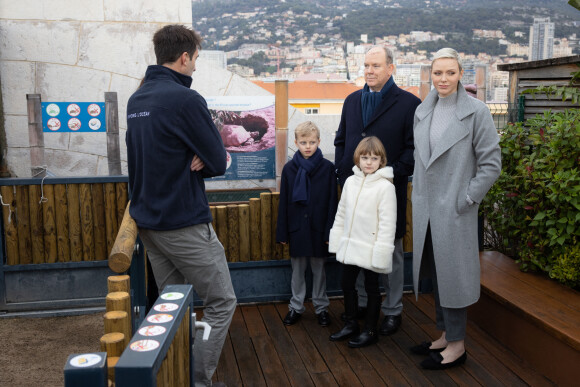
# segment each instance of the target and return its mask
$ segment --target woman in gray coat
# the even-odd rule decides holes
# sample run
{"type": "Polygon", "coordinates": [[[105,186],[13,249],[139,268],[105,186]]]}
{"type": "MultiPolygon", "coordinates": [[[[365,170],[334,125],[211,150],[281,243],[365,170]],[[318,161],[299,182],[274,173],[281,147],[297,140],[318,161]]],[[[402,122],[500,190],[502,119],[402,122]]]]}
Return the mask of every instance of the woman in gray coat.
{"type": "Polygon", "coordinates": [[[415,160],[412,197],[413,213],[413,262],[414,290],[417,295],[420,277],[430,276],[433,281],[436,309],[436,325],[443,335],[432,342],[426,342],[411,348],[412,352],[428,356],[421,364],[424,369],[446,369],[466,362],[466,353],[464,343],[466,323],[466,307],[478,301],[480,293],[480,274],[477,227],[478,205],[499,175],[501,168],[501,155],[498,135],[489,110],[483,102],[469,96],[460,82],[463,72],[462,65],[457,52],[449,47],[436,52],[432,63],[431,76],[434,88],[416,110],[414,124],[415,160]]]}

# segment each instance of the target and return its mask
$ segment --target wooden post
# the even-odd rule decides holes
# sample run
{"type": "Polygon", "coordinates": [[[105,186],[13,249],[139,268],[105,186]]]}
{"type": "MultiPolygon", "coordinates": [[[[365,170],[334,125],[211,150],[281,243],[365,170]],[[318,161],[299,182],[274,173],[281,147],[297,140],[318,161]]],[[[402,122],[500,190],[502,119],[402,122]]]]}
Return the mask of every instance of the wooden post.
{"type": "Polygon", "coordinates": [[[127,204],[120,228],[110,253],[108,265],[115,273],[122,273],[128,270],[131,265],[132,257],[138,232],[138,228],[135,222],[129,212],[129,204],[127,204]]]}
{"type": "Polygon", "coordinates": [[[44,185],[43,188],[46,201],[42,204],[44,236],[44,245],[45,263],[54,263],[57,259],[57,238],[56,229],[55,208],[54,185],[44,185]]]}
{"type": "Polygon", "coordinates": [[[277,259],[275,260],[283,259],[283,245],[276,242],[276,232],[278,216],[278,211],[280,196],[280,192],[273,192],[272,195],[272,223],[271,230],[272,234],[271,238],[272,242],[272,259],[277,259]]]}
{"type": "Polygon", "coordinates": [[[114,183],[104,183],[104,192],[105,214],[106,229],[107,251],[111,251],[115,242],[118,231],[118,221],[116,205],[117,204],[116,197],[116,191],[114,183]]]}
{"type": "Polygon", "coordinates": [[[108,293],[117,292],[122,291],[120,292],[125,292],[130,293],[130,279],[129,275],[117,275],[113,276],[108,276],[108,293]]]}
{"type": "Polygon", "coordinates": [[[16,186],[15,207],[17,210],[16,225],[18,233],[19,258],[18,261],[19,264],[29,264],[33,263],[32,256],[32,244],[30,230],[30,214],[28,205],[29,203],[29,199],[28,186],[16,186]]]}
{"type": "Polygon", "coordinates": [[[95,261],[94,228],[91,185],[84,183],[79,185],[80,205],[80,210],[82,237],[82,249],[83,261],[95,261]]]}
{"type": "Polygon", "coordinates": [[[67,201],[66,186],[63,184],[56,184],[54,187],[55,207],[57,238],[57,262],[69,262],[70,260],[69,222],[68,219],[67,201]]]}
{"type": "Polygon", "coordinates": [[[237,205],[233,204],[227,206],[227,212],[228,232],[227,236],[228,240],[228,262],[238,262],[240,257],[239,234],[239,210],[237,205]]]}
{"type": "Polygon", "coordinates": [[[109,386],[114,386],[115,374],[115,367],[119,359],[119,357],[111,357],[107,356],[107,374],[109,381],[109,386]]]}
{"type": "Polygon", "coordinates": [[[6,265],[15,265],[19,263],[18,238],[18,234],[16,224],[14,210],[14,191],[15,187],[11,186],[1,186],[0,191],[4,202],[8,206],[2,206],[6,243],[6,265]]]}
{"type": "MultiPolygon", "coordinates": [[[[217,213],[217,229],[216,233],[219,240],[222,244],[227,255],[229,251],[228,248],[228,234],[227,207],[222,205],[216,207],[217,213]]],[[[230,258],[227,256],[228,262],[230,258]]]]}
{"type": "Polygon", "coordinates": [[[130,298],[129,293],[125,292],[113,292],[107,294],[106,299],[106,312],[113,311],[125,311],[131,317],[131,309],[130,298]]]}
{"type": "Polygon", "coordinates": [[[475,75],[475,79],[477,90],[477,99],[485,103],[487,99],[486,90],[487,92],[486,79],[486,65],[477,65],[475,71],[476,69],[475,75]]]}
{"type": "Polygon", "coordinates": [[[39,177],[41,178],[46,176],[46,170],[44,148],[44,137],[42,127],[41,96],[40,94],[26,94],[27,102],[28,126],[30,152],[31,172],[31,177],[39,177]]]}
{"type": "Polygon", "coordinates": [[[28,203],[30,215],[31,246],[32,248],[32,263],[37,264],[45,263],[44,244],[44,240],[43,236],[44,232],[43,219],[43,213],[40,202],[41,192],[40,185],[30,185],[29,187],[29,203],[28,203]]]}
{"type": "Polygon", "coordinates": [[[124,334],[124,343],[123,345],[126,349],[131,339],[131,327],[130,320],[128,314],[124,311],[112,311],[105,313],[103,317],[104,321],[104,329],[106,334],[118,332],[124,334]]]}
{"type": "Polygon", "coordinates": [[[279,192],[281,177],[282,170],[287,161],[288,150],[287,146],[288,140],[288,80],[275,80],[275,101],[276,151],[276,187],[279,192]]]}
{"type": "Polygon", "coordinates": [[[105,109],[107,132],[107,155],[108,159],[109,175],[121,175],[121,165],[119,141],[119,126],[118,107],[117,92],[105,92],[105,109]]]}
{"type": "Polygon", "coordinates": [[[260,194],[261,208],[260,207],[261,216],[261,222],[260,220],[261,229],[260,233],[262,238],[261,250],[262,256],[262,260],[272,260],[271,231],[271,224],[272,212],[271,214],[272,206],[271,204],[272,200],[272,194],[269,192],[264,192],[260,194]]]}
{"type": "Polygon", "coordinates": [[[104,198],[104,187],[102,183],[92,184],[92,199],[94,226],[94,236],[95,258],[97,260],[106,260],[108,256],[109,251],[107,247],[105,211],[104,198]]]}
{"type": "Polygon", "coordinates": [[[107,357],[120,357],[124,349],[124,340],[125,342],[124,334],[119,332],[115,332],[111,333],[108,333],[102,336],[100,340],[100,347],[102,352],[107,352],[107,357]]]}
{"type": "Polygon", "coordinates": [[[115,183],[116,198],[117,204],[116,202],[117,212],[117,222],[119,228],[122,223],[127,206],[128,202],[128,184],[123,182],[124,183],[115,183]]]}
{"type": "Polygon", "coordinates": [[[519,95],[518,90],[519,77],[519,73],[518,69],[513,71],[510,71],[509,76],[508,102],[508,103],[511,108],[512,109],[508,109],[508,122],[518,122],[518,109],[515,108],[517,105],[519,95]]]}
{"type": "Polygon", "coordinates": [[[419,97],[422,101],[426,98],[429,93],[431,89],[431,80],[430,76],[431,70],[431,66],[429,65],[422,65],[420,69],[420,80],[419,97]]]}
{"type": "Polygon", "coordinates": [[[241,204],[238,206],[239,214],[239,247],[240,261],[245,262],[249,261],[250,257],[250,209],[248,204],[241,204]]]}
{"type": "Polygon", "coordinates": [[[80,212],[79,189],[79,184],[69,184],[67,187],[68,211],[69,231],[71,261],[82,261],[83,255],[82,238],[81,233],[80,212]]]}
{"type": "Polygon", "coordinates": [[[252,198],[249,200],[250,220],[250,255],[252,260],[262,260],[261,245],[261,232],[260,228],[261,216],[261,200],[258,198],[252,198]]]}

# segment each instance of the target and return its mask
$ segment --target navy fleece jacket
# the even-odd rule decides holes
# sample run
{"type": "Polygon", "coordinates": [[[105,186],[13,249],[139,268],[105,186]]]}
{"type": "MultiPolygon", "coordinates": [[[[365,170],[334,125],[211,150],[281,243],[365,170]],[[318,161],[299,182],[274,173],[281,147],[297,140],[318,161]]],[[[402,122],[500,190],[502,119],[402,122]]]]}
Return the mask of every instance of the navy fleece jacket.
{"type": "Polygon", "coordinates": [[[131,195],[130,213],[140,228],[159,230],[171,230],[198,224],[211,222],[212,218],[205,192],[204,177],[224,175],[226,167],[226,152],[219,133],[213,122],[205,100],[200,94],[191,89],[192,78],[163,66],[155,65],[148,67],[143,85],[130,97],[127,107],[127,129],[126,138],[129,180],[131,195]],[[201,172],[193,172],[189,169],[195,154],[206,164],[201,172]]]}

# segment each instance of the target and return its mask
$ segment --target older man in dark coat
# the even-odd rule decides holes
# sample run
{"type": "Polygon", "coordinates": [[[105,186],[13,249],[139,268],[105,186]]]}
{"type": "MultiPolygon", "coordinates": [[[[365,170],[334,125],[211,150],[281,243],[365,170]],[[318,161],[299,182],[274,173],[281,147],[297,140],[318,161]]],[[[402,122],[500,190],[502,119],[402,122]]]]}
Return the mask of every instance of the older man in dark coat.
{"type": "MultiPolygon", "coordinates": [[[[364,71],[366,84],[363,89],[350,94],[345,100],[340,123],[335,140],[335,163],[340,185],[352,174],[354,149],[365,136],[376,136],[382,141],[387,153],[388,166],[393,167],[397,201],[397,226],[395,238],[395,251],[393,255],[393,272],[385,276],[386,297],[382,304],[382,308],[385,318],[381,326],[380,333],[386,336],[395,333],[401,324],[402,299],[404,280],[404,268],[402,239],[405,233],[406,223],[407,186],[408,177],[413,173],[414,164],[413,123],[415,110],[421,101],[414,95],[397,87],[392,77],[395,68],[391,51],[383,47],[372,47],[365,56],[364,71]]],[[[378,308],[373,300],[367,300],[361,280],[359,282],[359,307],[378,308]]]]}

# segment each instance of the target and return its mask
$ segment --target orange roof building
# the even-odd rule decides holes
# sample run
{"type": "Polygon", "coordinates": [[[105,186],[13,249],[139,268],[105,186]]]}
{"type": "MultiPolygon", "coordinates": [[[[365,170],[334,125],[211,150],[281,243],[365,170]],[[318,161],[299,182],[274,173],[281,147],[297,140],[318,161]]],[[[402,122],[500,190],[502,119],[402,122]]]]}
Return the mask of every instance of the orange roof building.
{"type": "MultiPolygon", "coordinates": [[[[353,83],[342,81],[290,81],[288,84],[288,96],[289,104],[305,114],[323,114],[340,115],[342,112],[342,107],[345,99],[349,94],[362,88],[353,83]]],[[[275,95],[275,82],[255,81],[252,82],[275,95]]],[[[419,95],[419,87],[415,86],[402,86],[401,88],[408,91],[417,96],[419,95]]]]}
{"type": "MultiPolygon", "coordinates": [[[[325,114],[340,115],[342,111],[342,106],[346,97],[353,92],[362,88],[352,83],[341,81],[294,81],[288,83],[288,94],[289,104],[305,114],[325,114]]],[[[270,92],[275,95],[275,86],[274,82],[252,81],[257,85],[270,92]]]]}

